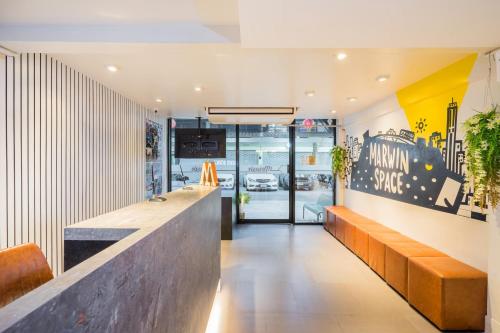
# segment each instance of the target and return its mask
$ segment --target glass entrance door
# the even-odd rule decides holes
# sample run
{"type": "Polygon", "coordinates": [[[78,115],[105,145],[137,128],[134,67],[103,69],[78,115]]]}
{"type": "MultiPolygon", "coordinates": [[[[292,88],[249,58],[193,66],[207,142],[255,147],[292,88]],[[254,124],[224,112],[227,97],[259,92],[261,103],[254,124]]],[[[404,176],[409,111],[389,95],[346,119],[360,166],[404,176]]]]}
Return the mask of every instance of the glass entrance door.
{"type": "MultiPolygon", "coordinates": [[[[315,119],[315,125],[312,129],[307,129],[303,127],[296,127],[295,133],[295,224],[301,224],[322,223],[324,218],[324,207],[333,205],[333,190],[334,185],[331,170],[331,162],[330,151],[334,143],[335,132],[329,121],[325,119],[315,119]]],[[[300,119],[296,123],[303,123],[300,119]]]]}
{"type": "Polygon", "coordinates": [[[239,125],[239,196],[240,200],[239,213],[239,222],[251,222],[290,223],[290,178],[289,174],[290,168],[290,131],[288,126],[270,125],[263,126],[257,125],[239,125]]]}

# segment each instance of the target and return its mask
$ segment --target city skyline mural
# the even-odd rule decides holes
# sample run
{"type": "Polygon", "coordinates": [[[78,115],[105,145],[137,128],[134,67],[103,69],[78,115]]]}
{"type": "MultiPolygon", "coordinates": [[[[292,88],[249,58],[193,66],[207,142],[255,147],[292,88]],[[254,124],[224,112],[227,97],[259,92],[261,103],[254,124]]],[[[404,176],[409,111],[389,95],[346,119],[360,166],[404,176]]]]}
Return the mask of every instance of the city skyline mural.
{"type": "Polygon", "coordinates": [[[472,192],[464,193],[466,148],[462,139],[461,123],[475,112],[471,107],[462,105],[469,88],[469,79],[477,59],[477,54],[472,54],[395,93],[399,108],[382,116],[384,120],[370,121],[364,125],[346,128],[345,142],[349,152],[349,167],[346,188],[452,214],[458,215],[481,221],[486,221],[486,212],[471,203],[472,192]]]}
{"type": "Polygon", "coordinates": [[[423,124],[415,123],[414,131],[402,129],[398,133],[393,129],[371,135],[368,129],[361,138],[346,135],[346,144],[349,154],[349,169],[346,187],[355,190],[453,214],[461,215],[482,221],[486,221],[486,216],[480,210],[470,206],[471,192],[464,194],[464,159],[465,153],[462,140],[457,139],[457,122],[458,104],[452,99],[446,109],[446,133],[434,132],[427,139],[415,136],[423,124]]]}

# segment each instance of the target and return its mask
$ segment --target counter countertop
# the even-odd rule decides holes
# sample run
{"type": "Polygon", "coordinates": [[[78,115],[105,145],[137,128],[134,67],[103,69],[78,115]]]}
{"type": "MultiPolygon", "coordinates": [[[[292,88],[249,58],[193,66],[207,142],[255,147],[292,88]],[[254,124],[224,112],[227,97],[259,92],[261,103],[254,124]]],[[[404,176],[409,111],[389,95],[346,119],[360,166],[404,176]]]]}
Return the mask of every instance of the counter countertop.
{"type": "Polygon", "coordinates": [[[66,227],[64,234],[64,240],[120,240],[134,232],[140,230],[149,231],[169,220],[196,202],[215,190],[217,188],[204,186],[194,185],[191,190],[180,189],[163,195],[167,200],[163,202],[152,202],[146,201],[128,206],[109,213],[98,216],[66,227]]]}

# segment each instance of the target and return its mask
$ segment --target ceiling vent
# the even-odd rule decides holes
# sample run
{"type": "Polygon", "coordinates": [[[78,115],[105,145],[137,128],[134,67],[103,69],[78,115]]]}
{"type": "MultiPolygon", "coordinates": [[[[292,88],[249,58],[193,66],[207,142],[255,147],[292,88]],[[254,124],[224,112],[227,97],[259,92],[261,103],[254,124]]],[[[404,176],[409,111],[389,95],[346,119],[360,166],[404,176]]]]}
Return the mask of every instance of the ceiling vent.
{"type": "Polygon", "coordinates": [[[293,107],[206,107],[209,122],[215,124],[239,124],[256,125],[271,124],[288,125],[292,123],[296,115],[297,108],[293,107]]]}

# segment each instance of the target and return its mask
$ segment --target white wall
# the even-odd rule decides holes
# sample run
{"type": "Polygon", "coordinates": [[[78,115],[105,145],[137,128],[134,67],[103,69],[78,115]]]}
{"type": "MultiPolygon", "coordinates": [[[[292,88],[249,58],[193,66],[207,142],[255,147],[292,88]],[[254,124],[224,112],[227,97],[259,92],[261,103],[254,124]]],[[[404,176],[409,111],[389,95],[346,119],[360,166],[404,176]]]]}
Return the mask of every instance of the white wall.
{"type": "Polygon", "coordinates": [[[28,242],[36,242],[45,254],[55,274],[62,273],[63,239],[63,227],[144,199],[145,137],[145,119],[152,118],[166,126],[166,119],[155,118],[151,111],[113,91],[81,73],[44,54],[24,54],[14,57],[0,57],[0,249],[28,242]]]}
{"type": "MultiPolygon", "coordinates": [[[[442,251],[466,263],[489,273],[489,303],[490,307],[486,326],[491,323],[492,332],[500,332],[500,220],[498,211],[494,214],[488,214],[488,222],[483,222],[465,217],[441,212],[369,194],[348,189],[340,189],[338,194],[344,205],[356,211],[415,239],[442,251]]],[[[360,137],[365,130],[369,129],[371,134],[394,128],[397,132],[401,128],[408,128],[408,123],[395,95],[381,102],[342,120],[346,132],[351,135],[355,133],[360,137]]],[[[488,74],[487,59],[480,56],[469,78],[470,83],[458,114],[458,122],[461,123],[476,110],[484,110],[485,106],[484,97],[488,74]]],[[[494,102],[500,103],[500,83],[495,81],[496,76],[493,70],[492,90],[494,102]]],[[[345,140],[345,135],[340,134],[339,142],[345,140]]]]}
{"type": "Polygon", "coordinates": [[[496,333],[500,333],[500,208],[497,208],[495,213],[491,214],[492,219],[489,223],[490,228],[489,247],[490,245],[489,254],[489,264],[488,269],[489,281],[488,288],[490,308],[489,312],[489,316],[491,319],[491,332],[496,333]]]}

